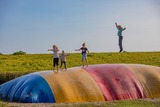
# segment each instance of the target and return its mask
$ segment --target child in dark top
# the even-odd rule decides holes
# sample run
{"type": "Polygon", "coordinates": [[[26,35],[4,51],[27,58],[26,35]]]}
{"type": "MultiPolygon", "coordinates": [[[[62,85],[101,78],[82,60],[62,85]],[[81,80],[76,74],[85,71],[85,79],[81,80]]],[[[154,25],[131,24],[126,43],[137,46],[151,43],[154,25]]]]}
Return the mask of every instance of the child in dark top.
{"type": "Polygon", "coordinates": [[[74,50],[76,51],[80,51],[81,49],[82,53],[82,60],[83,68],[85,64],[84,65],[84,61],[85,59],[86,63],[88,67],[87,53],[88,52],[89,53],[88,49],[87,48],[85,43],[83,43],[81,48],[79,49],[74,50]]]}

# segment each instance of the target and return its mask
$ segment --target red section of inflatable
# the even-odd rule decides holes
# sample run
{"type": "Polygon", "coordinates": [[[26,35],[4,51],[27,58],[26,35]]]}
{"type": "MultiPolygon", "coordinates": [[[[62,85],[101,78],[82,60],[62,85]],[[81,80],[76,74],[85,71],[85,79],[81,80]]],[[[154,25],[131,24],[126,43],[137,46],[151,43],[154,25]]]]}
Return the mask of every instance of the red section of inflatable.
{"type": "Polygon", "coordinates": [[[118,100],[127,99],[132,99],[145,98],[145,97],[142,90],[143,90],[139,82],[131,71],[125,67],[121,65],[115,64],[117,65],[111,64],[109,65],[97,65],[89,66],[86,68],[85,69],[94,79],[96,81],[104,96],[106,101],[118,100]]]}

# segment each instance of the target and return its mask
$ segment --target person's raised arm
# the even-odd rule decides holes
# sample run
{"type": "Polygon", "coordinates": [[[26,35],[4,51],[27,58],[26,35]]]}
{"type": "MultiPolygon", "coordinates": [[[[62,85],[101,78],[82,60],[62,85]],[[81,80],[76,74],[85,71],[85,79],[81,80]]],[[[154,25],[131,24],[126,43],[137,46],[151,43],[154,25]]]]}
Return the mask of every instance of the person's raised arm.
{"type": "Polygon", "coordinates": [[[115,24],[117,29],[118,29],[118,26],[117,21],[115,24]]]}
{"type": "Polygon", "coordinates": [[[126,28],[122,29],[125,30],[126,30],[126,28]]]}

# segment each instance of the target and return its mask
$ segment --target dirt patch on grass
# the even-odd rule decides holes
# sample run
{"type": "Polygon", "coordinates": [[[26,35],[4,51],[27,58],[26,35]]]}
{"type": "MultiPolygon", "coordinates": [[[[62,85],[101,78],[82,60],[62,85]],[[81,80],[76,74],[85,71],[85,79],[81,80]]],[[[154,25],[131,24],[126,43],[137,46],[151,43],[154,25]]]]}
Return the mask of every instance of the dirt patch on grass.
{"type": "Polygon", "coordinates": [[[115,105],[114,101],[112,102],[87,102],[73,103],[14,103],[8,102],[10,103],[5,102],[1,102],[7,106],[12,107],[100,107],[108,105],[109,106],[115,105]]]}

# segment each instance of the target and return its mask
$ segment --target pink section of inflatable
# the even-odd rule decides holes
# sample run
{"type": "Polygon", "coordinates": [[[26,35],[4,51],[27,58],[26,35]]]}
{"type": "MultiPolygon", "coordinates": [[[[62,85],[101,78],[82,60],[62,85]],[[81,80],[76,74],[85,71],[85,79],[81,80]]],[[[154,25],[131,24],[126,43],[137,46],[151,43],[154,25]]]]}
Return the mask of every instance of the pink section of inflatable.
{"type": "Polygon", "coordinates": [[[106,65],[93,65],[89,66],[86,68],[85,69],[94,79],[97,83],[103,94],[106,101],[118,100],[127,99],[132,99],[145,98],[145,96],[143,92],[143,88],[141,86],[139,82],[133,73],[128,69],[125,66],[117,64],[110,64],[106,65]]]}

